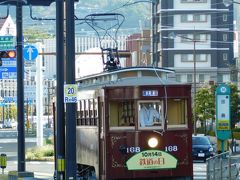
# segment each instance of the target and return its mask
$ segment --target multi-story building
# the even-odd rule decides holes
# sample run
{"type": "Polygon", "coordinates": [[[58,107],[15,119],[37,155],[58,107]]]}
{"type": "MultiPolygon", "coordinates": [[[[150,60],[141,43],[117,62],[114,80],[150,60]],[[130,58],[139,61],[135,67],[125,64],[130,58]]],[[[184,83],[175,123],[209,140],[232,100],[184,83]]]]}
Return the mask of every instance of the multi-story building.
{"type": "Polygon", "coordinates": [[[236,81],[235,64],[235,60],[233,50],[233,6],[226,7],[221,0],[157,0],[153,5],[153,28],[152,33],[153,45],[152,49],[153,55],[153,62],[163,67],[175,69],[176,75],[176,81],[183,82],[194,83],[194,77],[196,77],[195,81],[198,86],[204,83],[214,82],[219,83],[232,81],[236,81]]]}
{"type": "Polygon", "coordinates": [[[131,54],[131,57],[127,58],[126,61],[126,65],[127,67],[132,66],[150,66],[152,65],[151,58],[151,51],[150,53],[151,48],[150,44],[151,44],[150,36],[150,32],[149,28],[141,31],[141,33],[136,33],[129,36],[126,41],[127,41],[127,50],[129,50],[131,54]]]}

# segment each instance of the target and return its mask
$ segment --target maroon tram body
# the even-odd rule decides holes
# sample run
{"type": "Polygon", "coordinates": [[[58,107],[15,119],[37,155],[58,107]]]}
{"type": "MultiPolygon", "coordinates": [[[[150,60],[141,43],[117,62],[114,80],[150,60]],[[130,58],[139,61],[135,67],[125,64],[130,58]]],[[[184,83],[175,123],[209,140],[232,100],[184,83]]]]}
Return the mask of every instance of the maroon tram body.
{"type": "Polygon", "coordinates": [[[104,180],[123,179],[193,179],[192,146],[191,93],[191,85],[187,84],[179,84],[168,79],[170,70],[158,68],[146,68],[133,68],[121,69],[116,71],[103,73],[82,78],[78,80],[79,88],[78,94],[77,119],[77,160],[79,176],[83,178],[91,177],[104,180]]]}

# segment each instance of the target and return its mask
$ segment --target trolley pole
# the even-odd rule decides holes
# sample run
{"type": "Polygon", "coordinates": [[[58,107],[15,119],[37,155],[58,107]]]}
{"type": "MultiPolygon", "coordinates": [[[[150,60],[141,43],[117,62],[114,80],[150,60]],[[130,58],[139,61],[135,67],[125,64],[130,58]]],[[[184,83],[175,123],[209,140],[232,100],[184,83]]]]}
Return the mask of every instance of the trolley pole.
{"type": "MultiPolygon", "coordinates": [[[[76,160],[76,104],[74,103],[66,103],[66,179],[70,180],[76,180],[76,165],[77,167],[76,160]]],[[[74,19],[75,21],[74,14],[74,0],[70,0],[66,1],[66,69],[66,84],[75,84],[75,24],[74,19]]]]}
{"type": "Polygon", "coordinates": [[[57,167],[56,165],[57,169],[55,169],[56,175],[58,180],[62,180],[65,179],[65,122],[64,117],[65,119],[64,110],[64,103],[63,99],[64,95],[63,89],[64,81],[64,0],[56,0],[56,57],[57,77],[56,98],[56,149],[57,167]]]}

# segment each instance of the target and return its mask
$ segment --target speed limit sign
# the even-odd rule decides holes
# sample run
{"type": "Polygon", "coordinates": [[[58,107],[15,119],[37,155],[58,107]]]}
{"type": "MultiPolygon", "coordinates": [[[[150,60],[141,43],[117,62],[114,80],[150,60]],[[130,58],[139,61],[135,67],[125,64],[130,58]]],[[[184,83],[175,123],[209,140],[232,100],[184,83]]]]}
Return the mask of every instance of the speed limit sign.
{"type": "Polygon", "coordinates": [[[64,87],[64,103],[76,103],[77,101],[77,85],[75,84],[65,84],[64,87]]]}

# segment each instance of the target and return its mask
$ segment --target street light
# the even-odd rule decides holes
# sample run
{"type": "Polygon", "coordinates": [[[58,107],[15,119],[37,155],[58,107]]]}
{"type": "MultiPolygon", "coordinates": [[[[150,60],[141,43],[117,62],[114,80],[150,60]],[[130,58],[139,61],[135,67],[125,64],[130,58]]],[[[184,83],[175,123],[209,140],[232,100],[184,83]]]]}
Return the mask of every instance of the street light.
{"type": "Polygon", "coordinates": [[[177,36],[191,41],[192,43],[193,41],[193,71],[194,77],[193,81],[194,79],[193,86],[193,115],[194,131],[195,136],[196,134],[196,100],[195,102],[196,98],[196,42],[200,42],[198,39],[197,41],[195,37],[195,33],[193,34],[193,38],[191,38],[184,36],[177,35],[173,32],[172,31],[169,35],[170,40],[171,39],[173,39],[177,36]]]}
{"type": "Polygon", "coordinates": [[[230,0],[223,0],[223,4],[227,7],[228,7],[234,3],[239,4],[240,4],[240,2],[238,2],[230,0]]]}

